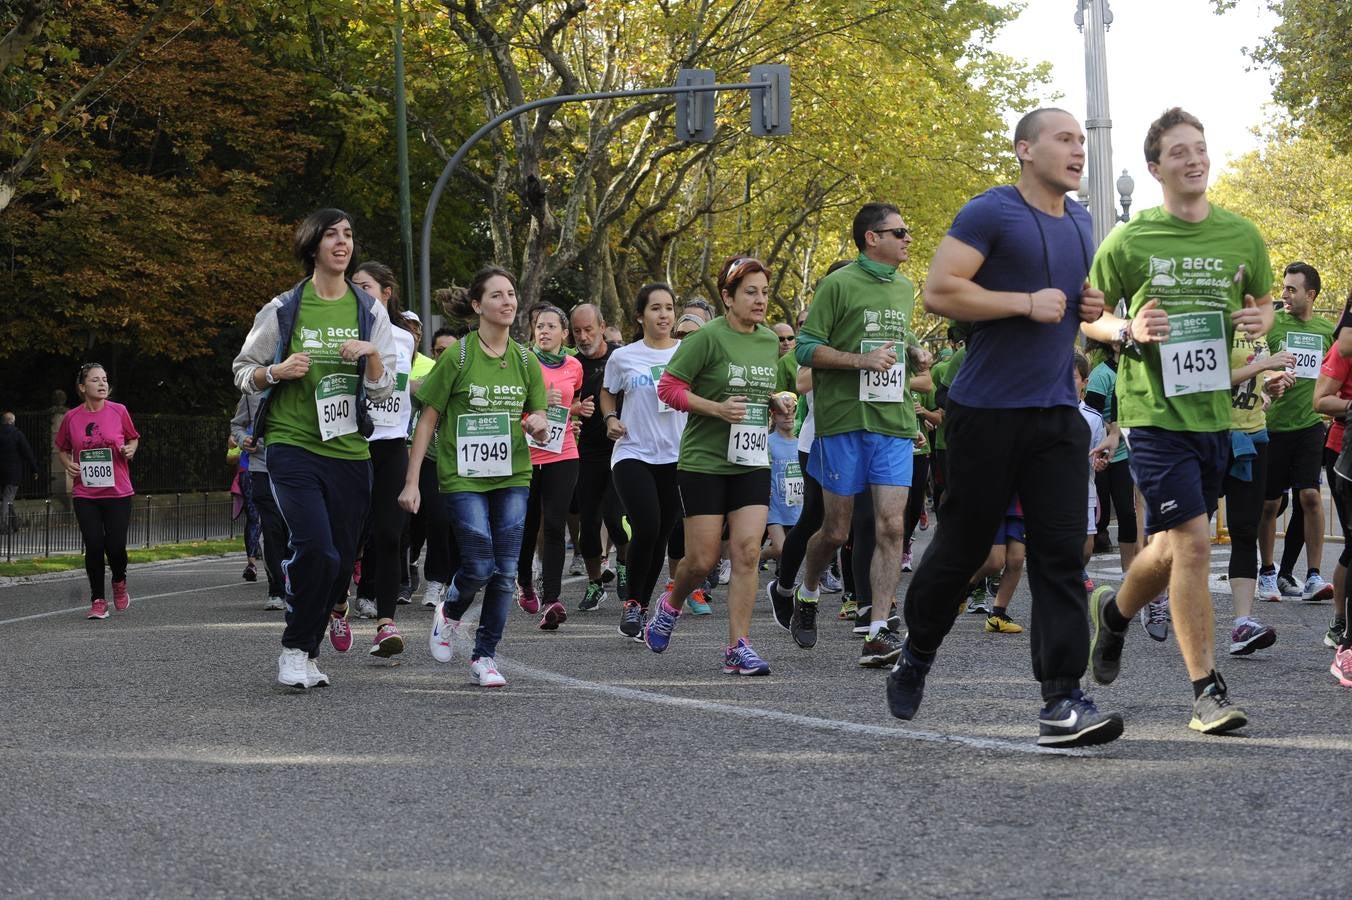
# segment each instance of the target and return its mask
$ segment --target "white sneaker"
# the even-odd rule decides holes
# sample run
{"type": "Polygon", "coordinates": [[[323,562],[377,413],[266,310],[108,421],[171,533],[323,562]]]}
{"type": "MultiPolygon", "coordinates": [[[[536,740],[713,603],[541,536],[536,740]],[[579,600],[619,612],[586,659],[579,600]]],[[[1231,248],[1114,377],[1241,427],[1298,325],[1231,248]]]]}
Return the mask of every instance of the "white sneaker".
{"type": "Polygon", "coordinates": [[[471,678],[482,687],[499,687],[505,685],[506,680],[499,672],[492,657],[482,657],[471,662],[470,669],[471,678]]]}
{"type": "Polygon", "coordinates": [[[1317,572],[1309,575],[1303,586],[1301,596],[1303,600],[1316,602],[1329,599],[1333,596],[1333,586],[1327,582],[1317,572]]]}
{"type": "Polygon", "coordinates": [[[306,659],[307,687],[327,687],[331,685],[328,676],[324,673],[320,671],[315,660],[307,655],[306,659]]]}
{"type": "Polygon", "coordinates": [[[358,618],[367,619],[373,619],[377,617],[377,608],[374,600],[363,598],[358,598],[356,602],[356,610],[358,618]]]}
{"type": "Polygon", "coordinates": [[[722,559],[719,564],[718,573],[718,585],[726,585],[730,582],[731,574],[731,563],[729,559],[722,559]]]}
{"type": "Polygon", "coordinates": [[[459,630],[460,622],[446,618],[443,605],[437,604],[433,616],[433,620],[429,638],[429,648],[432,655],[435,660],[442,663],[449,663],[453,657],[453,636],[459,630]]]}
{"type": "Polygon", "coordinates": [[[284,598],[277,596],[270,596],[263,607],[264,611],[278,611],[285,610],[286,606],[284,598]]]}
{"type": "Polygon", "coordinates": [[[1268,602],[1280,602],[1281,596],[1277,582],[1277,576],[1274,572],[1270,574],[1259,574],[1256,593],[1257,599],[1268,602]]]}
{"type": "Polygon", "coordinates": [[[443,601],[446,590],[446,585],[437,581],[427,580],[425,584],[422,604],[424,608],[433,608],[443,601]]]}
{"type": "Polygon", "coordinates": [[[284,648],[278,660],[278,672],[277,681],[284,686],[305,690],[311,685],[307,669],[308,655],[304,650],[288,648],[284,648]]]}

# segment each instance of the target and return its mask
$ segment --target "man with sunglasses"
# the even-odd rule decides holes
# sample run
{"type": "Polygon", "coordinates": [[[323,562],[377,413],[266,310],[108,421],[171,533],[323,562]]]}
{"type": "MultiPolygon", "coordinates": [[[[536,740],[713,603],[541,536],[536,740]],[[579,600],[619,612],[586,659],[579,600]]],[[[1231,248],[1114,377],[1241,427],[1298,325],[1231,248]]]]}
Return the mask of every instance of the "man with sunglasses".
{"type": "MultiPolygon", "coordinates": [[[[888,625],[890,598],[895,597],[900,576],[904,514],[912,472],[916,418],[909,390],[905,346],[916,342],[908,332],[915,296],[914,286],[896,267],[907,260],[911,236],[897,207],[884,203],[866,203],[855,216],[852,231],[859,255],[854,262],[821,279],[794,351],[799,364],[812,367],[816,435],[809,455],[808,470],[823,488],[823,523],[807,544],[804,580],[795,593],[790,630],[800,647],[814,646],[821,571],[849,537],[856,494],[869,493],[876,516],[875,547],[854,547],[871,561],[869,581],[875,601],[861,664],[879,668],[895,660],[901,652],[901,640],[888,625]]],[[[767,587],[772,604],[776,601],[774,583],[767,587]]]]}
{"type": "Polygon", "coordinates": [[[908,637],[886,687],[890,710],[896,718],[913,719],[922,701],[925,678],[953,622],[972,575],[981,567],[1013,495],[1022,501],[1026,520],[1033,668],[1045,705],[1039,716],[1039,745],[1068,746],[1104,743],[1122,734],[1122,716],[1100,712],[1079,688],[1089,657],[1087,597],[1080,575],[1088,486],[1089,431],[1080,413],[1072,371],[1078,323],[1098,321],[1104,310],[1103,293],[1090,288],[1087,279],[1094,250],[1090,216],[1081,204],[1066,201],[1066,193],[1077,189],[1085,161],[1084,134],[1074,117],[1060,109],[1039,109],[1020,119],[1013,136],[1021,174],[1016,184],[994,187],[962,207],[931,261],[923,300],[929,312],[972,324],[964,360],[949,389],[945,420],[948,478],[937,531],[907,590],[904,608],[908,637]]]}

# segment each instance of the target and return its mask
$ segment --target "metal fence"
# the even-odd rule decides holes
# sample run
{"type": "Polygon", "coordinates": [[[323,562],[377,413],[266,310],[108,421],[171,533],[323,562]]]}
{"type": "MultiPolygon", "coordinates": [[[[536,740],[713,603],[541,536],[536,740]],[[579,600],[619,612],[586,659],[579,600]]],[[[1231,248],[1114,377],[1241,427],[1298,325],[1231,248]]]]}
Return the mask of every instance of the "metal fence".
{"type": "MultiPolygon", "coordinates": [[[[128,547],[150,547],[163,544],[205,540],[231,539],[242,534],[244,518],[232,519],[233,502],[230,496],[202,492],[165,495],[139,495],[134,497],[128,537],[128,547]]],[[[39,557],[65,553],[83,552],[84,543],[73,511],[66,501],[49,499],[39,503],[26,503],[21,506],[13,522],[18,527],[0,536],[0,554],[6,562],[19,558],[39,557]]]]}

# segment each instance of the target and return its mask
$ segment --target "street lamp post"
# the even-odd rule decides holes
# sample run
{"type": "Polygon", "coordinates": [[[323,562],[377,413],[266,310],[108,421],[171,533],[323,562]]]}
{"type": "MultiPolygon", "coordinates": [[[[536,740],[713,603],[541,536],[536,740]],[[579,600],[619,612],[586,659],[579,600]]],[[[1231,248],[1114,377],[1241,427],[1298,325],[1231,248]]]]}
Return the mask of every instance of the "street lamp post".
{"type": "Polygon", "coordinates": [[[1129,222],[1129,212],[1135,185],[1134,180],[1124,168],[1116,182],[1116,186],[1122,211],[1116,220],[1120,222],[1129,222]]]}
{"type": "Polygon", "coordinates": [[[1113,202],[1111,175],[1112,170],[1111,125],[1108,100],[1105,35],[1114,18],[1107,0],[1076,0],[1075,22],[1084,35],[1087,94],[1087,110],[1086,125],[1088,149],[1089,201],[1095,245],[1100,243],[1117,220],[1113,202]]]}

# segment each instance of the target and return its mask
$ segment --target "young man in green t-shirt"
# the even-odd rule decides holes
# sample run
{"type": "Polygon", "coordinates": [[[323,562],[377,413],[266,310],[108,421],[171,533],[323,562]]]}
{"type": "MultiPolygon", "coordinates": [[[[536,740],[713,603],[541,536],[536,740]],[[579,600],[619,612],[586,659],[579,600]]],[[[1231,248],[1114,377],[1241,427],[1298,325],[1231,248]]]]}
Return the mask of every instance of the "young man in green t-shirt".
{"type": "MultiPolygon", "coordinates": [[[[1321,362],[1333,343],[1333,323],[1313,314],[1313,305],[1322,285],[1318,270],[1305,262],[1293,262],[1284,269],[1282,295],[1286,307],[1275,314],[1273,327],[1265,336],[1270,353],[1288,351],[1295,356],[1295,365],[1287,370],[1292,382],[1267,411],[1268,465],[1262,515],[1259,527],[1261,562],[1258,597],[1275,601],[1284,596],[1297,596],[1313,602],[1330,598],[1334,589],[1318,572],[1323,550],[1324,520],[1320,486],[1326,431],[1322,416],[1313,409],[1314,390],[1321,362]],[[1302,587],[1283,566],[1282,579],[1273,565],[1276,521],[1282,496],[1288,489],[1292,491],[1292,517],[1302,516],[1308,571],[1302,587]]],[[[1296,549],[1289,563],[1299,557],[1296,549]]]]}
{"type": "Polygon", "coordinates": [[[1213,607],[1208,582],[1210,567],[1210,520],[1230,457],[1230,352],[1236,330],[1257,337],[1272,326],[1271,271],[1266,247],[1255,225],[1209,203],[1206,193],[1209,163],[1202,123],[1185,111],[1173,107],[1151,125],[1144,144],[1149,171],[1163,185],[1163,206],[1145,211],[1107,236],[1095,255],[1089,281],[1103,292],[1107,310],[1126,299],[1130,320],[1108,314],[1081,327],[1088,338],[1123,342],[1117,389],[1119,422],[1129,439],[1131,471],[1146,503],[1146,532],[1154,537],[1136,558],[1119,591],[1101,585],[1089,601],[1092,624],[1090,664],[1096,682],[1110,684],[1118,674],[1125,633],[1131,617],[1167,587],[1173,609],[1174,629],[1195,694],[1190,728],[1212,735],[1245,726],[1248,716],[1228,699],[1225,682],[1215,670],[1213,607]]]}

